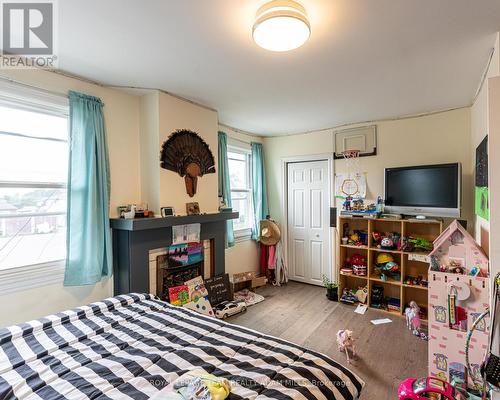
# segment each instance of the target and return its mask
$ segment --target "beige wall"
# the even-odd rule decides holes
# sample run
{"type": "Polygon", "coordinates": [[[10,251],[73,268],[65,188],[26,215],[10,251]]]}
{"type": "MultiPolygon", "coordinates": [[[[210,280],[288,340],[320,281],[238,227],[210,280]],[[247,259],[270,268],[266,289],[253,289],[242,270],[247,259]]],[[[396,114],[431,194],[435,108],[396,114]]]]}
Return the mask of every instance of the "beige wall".
{"type": "MultiPolygon", "coordinates": [[[[242,241],[236,242],[235,246],[226,250],[226,271],[230,274],[250,271],[259,272],[259,258],[258,246],[256,242],[252,240],[244,240],[242,241]]],[[[245,143],[256,142],[262,143],[262,139],[261,137],[238,131],[226,126],[219,126],[219,130],[225,132],[228,136],[229,140],[237,140],[245,143]]]]}
{"type": "MultiPolygon", "coordinates": [[[[111,215],[116,215],[116,207],[121,204],[133,203],[140,200],[139,155],[139,101],[137,97],[123,92],[99,86],[45,71],[23,70],[3,70],[0,75],[24,83],[59,93],[66,93],[70,90],[75,90],[99,97],[103,100],[109,151],[112,187],[110,199],[111,207],[110,211],[111,215]]],[[[112,280],[106,279],[94,286],[71,287],[65,287],[61,284],[56,284],[4,295],[0,295],[0,326],[24,321],[112,296],[112,280]]]]}
{"type": "MultiPolygon", "coordinates": [[[[475,149],[488,133],[489,128],[488,113],[488,98],[489,78],[500,75],[500,57],[499,36],[497,33],[494,48],[494,54],[487,72],[486,79],[474,103],[471,108],[471,145],[473,169],[475,162],[475,149]]],[[[490,222],[480,217],[474,215],[473,221],[476,241],[481,245],[488,255],[490,251],[489,238],[490,226],[490,222]]],[[[490,142],[489,145],[490,158],[491,158],[493,149],[490,142]]]]}
{"type": "MultiPolygon", "coordinates": [[[[217,154],[218,146],[217,135],[218,125],[217,112],[182,100],[162,92],[161,91],[159,96],[160,104],[160,118],[159,127],[160,131],[158,149],[173,131],[180,129],[190,129],[199,134],[208,144],[214,156],[216,167],[218,158],[217,154]]],[[[185,182],[178,174],[164,169],[160,169],[160,206],[173,206],[178,214],[186,214],[186,202],[199,202],[201,212],[218,212],[218,178],[217,173],[208,174],[198,179],[197,192],[192,198],[186,193],[185,182]]]]}
{"type": "Polygon", "coordinates": [[[158,145],[159,137],[159,91],[154,91],[140,97],[140,165],[141,187],[141,201],[148,203],[148,207],[157,213],[160,211],[160,188],[159,183],[160,179],[159,156],[159,149],[158,145]]]}
{"type": "MultiPolygon", "coordinates": [[[[470,144],[470,108],[456,110],[425,116],[398,120],[377,122],[377,156],[360,157],[360,169],[367,174],[367,199],[374,200],[379,195],[383,195],[384,167],[453,162],[461,162],[463,170],[463,205],[462,216],[470,221],[473,217],[472,176],[472,166],[470,144]]],[[[333,130],[323,130],[299,135],[265,138],[264,145],[270,205],[270,210],[272,217],[282,222],[282,158],[294,156],[333,153],[333,130]]],[[[336,159],[334,167],[336,173],[345,172],[345,161],[336,159]]]]}

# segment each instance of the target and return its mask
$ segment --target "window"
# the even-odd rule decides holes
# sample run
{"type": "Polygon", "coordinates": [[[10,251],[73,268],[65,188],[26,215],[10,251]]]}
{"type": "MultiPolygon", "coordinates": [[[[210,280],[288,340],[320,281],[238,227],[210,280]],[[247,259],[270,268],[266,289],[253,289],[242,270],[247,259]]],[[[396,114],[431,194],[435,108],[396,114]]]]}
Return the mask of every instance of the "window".
{"type": "Polygon", "coordinates": [[[239,212],[239,218],[233,221],[235,234],[236,237],[250,236],[253,225],[252,187],[251,186],[251,153],[249,147],[242,147],[230,145],[228,148],[228,162],[230,178],[232,206],[234,210],[239,212]]]}
{"type": "Polygon", "coordinates": [[[65,259],[66,247],[66,186],[68,170],[68,130],[67,99],[60,95],[53,105],[47,98],[55,95],[41,94],[35,91],[34,97],[29,96],[29,90],[22,86],[17,90],[8,84],[7,91],[4,82],[0,86],[0,274],[22,267],[47,265],[65,259]],[[9,91],[15,94],[9,97],[9,91]]]}

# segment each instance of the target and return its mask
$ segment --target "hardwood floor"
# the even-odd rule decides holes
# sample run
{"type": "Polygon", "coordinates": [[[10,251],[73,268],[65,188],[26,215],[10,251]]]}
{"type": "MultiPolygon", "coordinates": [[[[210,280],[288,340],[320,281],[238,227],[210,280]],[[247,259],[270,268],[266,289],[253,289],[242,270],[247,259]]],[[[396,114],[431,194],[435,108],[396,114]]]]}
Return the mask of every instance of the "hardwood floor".
{"type": "Polygon", "coordinates": [[[407,330],[404,318],[396,316],[389,316],[393,323],[375,326],[369,320],[387,317],[387,314],[369,309],[364,315],[354,314],[354,306],[328,301],[323,288],[291,281],[288,285],[281,287],[266,286],[256,291],[266,297],[265,301],[249,308],[247,312],[230,318],[228,322],[244,326],[291,341],[326,354],[346,366],[345,354],[338,351],[335,336],[339,329],[353,329],[358,356],[349,367],[367,382],[361,396],[361,400],[388,400],[397,398],[397,387],[402,380],[411,376],[422,377],[427,375],[427,342],[415,337],[407,330]]]}

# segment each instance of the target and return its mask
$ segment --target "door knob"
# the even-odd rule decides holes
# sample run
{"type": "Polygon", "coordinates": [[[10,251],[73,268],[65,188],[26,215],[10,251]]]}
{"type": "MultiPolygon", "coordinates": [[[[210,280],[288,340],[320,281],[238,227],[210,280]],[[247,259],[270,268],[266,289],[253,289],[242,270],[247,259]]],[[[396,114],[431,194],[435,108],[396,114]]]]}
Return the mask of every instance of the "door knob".
{"type": "Polygon", "coordinates": [[[318,234],[316,234],[316,237],[319,238],[321,236],[318,234]]]}

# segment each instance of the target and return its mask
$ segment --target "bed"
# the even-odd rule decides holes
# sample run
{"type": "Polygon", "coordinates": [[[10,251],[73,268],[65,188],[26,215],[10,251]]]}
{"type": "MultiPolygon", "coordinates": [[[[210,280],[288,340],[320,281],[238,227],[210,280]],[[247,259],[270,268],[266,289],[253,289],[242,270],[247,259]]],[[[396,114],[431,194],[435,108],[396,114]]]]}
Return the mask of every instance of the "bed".
{"type": "Polygon", "coordinates": [[[0,330],[0,399],[147,399],[184,373],[197,367],[230,380],[232,389],[229,400],[244,399],[357,399],[364,384],[360,378],[343,366],[324,355],[283,340],[173,306],[147,294],[128,294],[114,297],[82,307],[0,330]]]}

